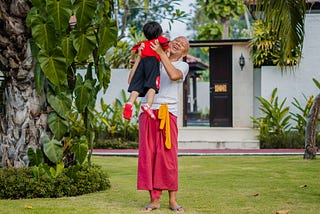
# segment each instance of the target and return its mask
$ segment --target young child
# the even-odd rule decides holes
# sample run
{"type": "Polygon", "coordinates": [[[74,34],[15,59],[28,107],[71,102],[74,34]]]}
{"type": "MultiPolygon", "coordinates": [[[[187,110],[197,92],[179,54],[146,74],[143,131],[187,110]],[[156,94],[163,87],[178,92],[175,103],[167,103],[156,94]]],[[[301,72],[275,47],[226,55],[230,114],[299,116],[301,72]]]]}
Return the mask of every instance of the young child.
{"type": "Polygon", "coordinates": [[[161,46],[165,52],[169,47],[169,40],[161,35],[162,33],[162,29],[160,24],[156,22],[147,22],[143,28],[143,32],[147,40],[140,42],[132,47],[132,52],[138,52],[138,49],[143,42],[144,46],[141,52],[141,58],[140,62],[136,61],[130,73],[128,78],[129,86],[128,91],[130,94],[129,101],[125,104],[123,112],[123,117],[128,120],[130,120],[132,116],[132,111],[133,103],[138,97],[142,97],[146,96],[148,102],[140,107],[150,118],[155,119],[155,116],[151,108],[155,95],[158,91],[160,86],[160,58],[156,52],[151,49],[150,43],[154,43],[157,39],[161,46]]]}

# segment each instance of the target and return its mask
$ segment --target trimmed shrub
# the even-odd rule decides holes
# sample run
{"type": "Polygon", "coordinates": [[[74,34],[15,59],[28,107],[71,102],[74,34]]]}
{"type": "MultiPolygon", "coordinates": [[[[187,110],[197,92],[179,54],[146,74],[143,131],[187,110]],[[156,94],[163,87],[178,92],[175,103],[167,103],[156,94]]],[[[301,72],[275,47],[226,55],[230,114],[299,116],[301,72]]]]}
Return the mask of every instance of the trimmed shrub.
{"type": "Polygon", "coordinates": [[[40,176],[35,177],[33,173],[33,167],[27,168],[20,168],[16,169],[12,167],[8,168],[0,168],[0,199],[41,198],[54,198],[66,196],[75,196],[100,191],[110,188],[110,182],[108,176],[99,166],[93,165],[89,167],[89,166],[85,164],[83,165],[77,165],[66,168],[63,173],[54,178],[50,177],[44,171],[40,172],[40,176]]]}
{"type": "Polygon", "coordinates": [[[121,139],[100,139],[96,140],[94,148],[99,149],[137,149],[138,147],[138,142],[136,141],[124,141],[121,139]]]}

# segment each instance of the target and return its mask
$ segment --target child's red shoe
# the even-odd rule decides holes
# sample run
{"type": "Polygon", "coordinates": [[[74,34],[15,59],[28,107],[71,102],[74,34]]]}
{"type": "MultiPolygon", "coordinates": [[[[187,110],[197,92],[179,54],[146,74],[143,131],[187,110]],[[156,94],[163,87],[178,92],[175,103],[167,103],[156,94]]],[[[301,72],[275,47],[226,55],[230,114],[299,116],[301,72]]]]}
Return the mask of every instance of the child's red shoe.
{"type": "Polygon", "coordinates": [[[126,120],[131,120],[132,114],[132,110],[133,112],[132,107],[132,103],[126,103],[124,107],[123,114],[123,118],[128,119],[126,120]]]}
{"type": "Polygon", "coordinates": [[[152,109],[150,108],[148,104],[143,104],[141,107],[141,108],[151,119],[155,119],[155,116],[152,109]]]}

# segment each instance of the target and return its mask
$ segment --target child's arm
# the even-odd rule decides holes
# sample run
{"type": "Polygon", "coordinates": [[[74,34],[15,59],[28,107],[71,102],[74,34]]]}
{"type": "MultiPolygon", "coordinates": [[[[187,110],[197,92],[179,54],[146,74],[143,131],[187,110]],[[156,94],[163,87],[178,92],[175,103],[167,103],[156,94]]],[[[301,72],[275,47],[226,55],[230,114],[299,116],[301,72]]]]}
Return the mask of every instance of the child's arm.
{"type": "Polygon", "coordinates": [[[140,51],[139,49],[142,43],[143,45],[143,42],[142,42],[140,42],[136,44],[132,47],[130,56],[129,63],[132,65],[134,65],[136,58],[135,60],[136,56],[136,55],[140,55],[142,54],[138,52],[140,51]]]}
{"type": "Polygon", "coordinates": [[[134,64],[129,74],[128,80],[128,84],[130,84],[130,83],[137,68],[140,61],[140,57],[141,58],[139,55],[138,58],[137,56],[134,62],[134,64]]]}
{"type": "Polygon", "coordinates": [[[134,65],[135,61],[135,56],[136,52],[137,51],[133,50],[131,52],[129,63],[132,65],[134,65]]]}
{"type": "Polygon", "coordinates": [[[141,43],[141,44],[137,51],[138,53],[138,54],[134,61],[134,64],[130,72],[128,79],[128,80],[129,85],[131,81],[136,70],[141,59],[141,52],[144,47],[145,47],[144,43],[141,43]]]}

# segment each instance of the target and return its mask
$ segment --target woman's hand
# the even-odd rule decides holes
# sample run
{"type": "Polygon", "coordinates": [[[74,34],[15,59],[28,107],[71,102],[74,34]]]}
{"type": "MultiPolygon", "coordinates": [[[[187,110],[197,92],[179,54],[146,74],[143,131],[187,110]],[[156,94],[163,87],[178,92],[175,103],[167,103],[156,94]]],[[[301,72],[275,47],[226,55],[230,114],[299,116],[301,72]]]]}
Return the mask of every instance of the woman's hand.
{"type": "Polygon", "coordinates": [[[159,55],[162,63],[170,79],[174,81],[177,80],[179,80],[183,78],[183,75],[181,71],[177,69],[173,66],[171,61],[169,57],[170,57],[170,53],[168,54],[163,50],[158,40],[154,40],[156,41],[153,44],[151,41],[150,46],[158,55],[159,55]]]}
{"type": "Polygon", "coordinates": [[[153,50],[159,55],[163,53],[164,53],[164,52],[157,38],[153,44],[151,41],[150,46],[152,50],[153,50]]]}
{"type": "Polygon", "coordinates": [[[142,43],[141,44],[137,50],[133,53],[131,55],[131,59],[129,61],[130,64],[134,65],[138,58],[138,60],[140,60],[142,53],[143,48],[144,50],[145,45],[146,44],[142,43]]]}

